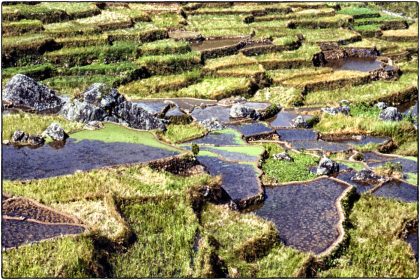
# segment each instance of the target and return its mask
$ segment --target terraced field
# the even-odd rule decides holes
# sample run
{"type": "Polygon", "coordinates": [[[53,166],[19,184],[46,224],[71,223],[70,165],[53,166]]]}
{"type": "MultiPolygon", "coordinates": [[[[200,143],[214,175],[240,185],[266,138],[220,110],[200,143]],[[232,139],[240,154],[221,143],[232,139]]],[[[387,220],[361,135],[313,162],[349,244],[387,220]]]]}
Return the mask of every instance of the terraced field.
{"type": "Polygon", "coordinates": [[[35,2],[4,2],[2,8],[2,276],[6,278],[216,278],[365,277],[418,278],[418,37],[417,2],[404,2],[397,6],[366,2],[215,2],[211,3],[35,2]]]}

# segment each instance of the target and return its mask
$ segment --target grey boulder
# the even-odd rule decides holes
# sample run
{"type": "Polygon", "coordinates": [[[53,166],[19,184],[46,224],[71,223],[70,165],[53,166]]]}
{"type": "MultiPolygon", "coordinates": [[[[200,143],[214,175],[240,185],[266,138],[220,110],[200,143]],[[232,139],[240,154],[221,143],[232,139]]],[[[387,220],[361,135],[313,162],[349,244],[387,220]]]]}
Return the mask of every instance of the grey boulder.
{"type": "Polygon", "coordinates": [[[285,152],[280,152],[282,153],[275,154],[274,153],[273,158],[277,160],[281,160],[293,162],[295,160],[292,157],[285,152]]]}
{"type": "Polygon", "coordinates": [[[320,161],[317,168],[316,174],[319,175],[331,175],[339,172],[339,164],[332,160],[326,157],[323,157],[320,161]]]}
{"type": "Polygon", "coordinates": [[[27,76],[18,73],[9,80],[3,93],[3,100],[15,107],[32,110],[38,113],[55,113],[60,110],[64,102],[61,98],[57,96],[55,91],[37,82],[33,79],[27,76]]]}
{"type": "Polygon", "coordinates": [[[213,131],[220,130],[224,129],[224,125],[216,118],[210,118],[212,119],[207,119],[198,123],[202,124],[201,125],[209,131],[213,131]]]}
{"type": "Polygon", "coordinates": [[[371,170],[367,169],[363,169],[362,171],[356,172],[356,174],[349,179],[356,182],[359,182],[373,184],[377,184],[385,181],[387,180],[383,177],[378,175],[371,170]]]}
{"type": "Polygon", "coordinates": [[[399,110],[395,107],[387,107],[387,108],[381,111],[379,115],[379,119],[386,121],[398,121],[402,120],[402,114],[397,111],[399,110]]]}
{"type": "Polygon", "coordinates": [[[117,90],[100,83],[95,83],[84,92],[82,99],[76,99],[71,102],[68,102],[62,109],[60,113],[67,119],[87,123],[94,121],[106,121],[118,123],[139,129],[148,130],[154,129],[165,130],[165,124],[164,120],[160,119],[148,112],[143,108],[136,104],[126,100],[124,96],[120,94],[117,90]]]}
{"type": "Polygon", "coordinates": [[[384,102],[378,102],[375,106],[381,110],[383,110],[387,108],[388,107],[386,103],[384,102]]]}
{"type": "Polygon", "coordinates": [[[258,118],[258,114],[255,109],[245,105],[238,103],[237,103],[233,105],[230,110],[230,117],[235,118],[249,118],[256,119],[258,118]]]}
{"type": "Polygon", "coordinates": [[[297,118],[292,119],[291,124],[292,127],[301,128],[309,128],[309,125],[302,116],[298,115],[300,116],[295,117],[297,118]]]}
{"type": "Polygon", "coordinates": [[[49,137],[55,141],[63,141],[69,136],[65,133],[64,129],[59,126],[60,125],[56,123],[52,123],[42,134],[43,137],[49,137]]]}
{"type": "Polygon", "coordinates": [[[31,145],[36,146],[43,145],[45,141],[43,137],[36,135],[30,135],[20,130],[18,130],[13,133],[11,140],[12,143],[18,145],[31,145]]]}

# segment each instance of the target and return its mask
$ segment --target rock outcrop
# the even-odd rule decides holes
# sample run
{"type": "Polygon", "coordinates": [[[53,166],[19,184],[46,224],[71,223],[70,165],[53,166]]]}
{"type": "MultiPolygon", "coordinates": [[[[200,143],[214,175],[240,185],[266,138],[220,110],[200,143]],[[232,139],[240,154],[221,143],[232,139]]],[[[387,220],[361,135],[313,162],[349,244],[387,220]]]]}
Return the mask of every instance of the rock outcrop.
{"type": "Polygon", "coordinates": [[[200,122],[201,125],[209,131],[221,130],[224,129],[224,125],[216,118],[210,118],[212,119],[207,119],[203,121],[200,122]]]}
{"type": "Polygon", "coordinates": [[[14,107],[30,110],[32,110],[38,113],[55,113],[60,110],[64,102],[61,98],[57,96],[56,92],[37,82],[33,79],[25,75],[17,74],[9,80],[3,93],[3,101],[14,107]]]}
{"type": "Polygon", "coordinates": [[[246,106],[242,104],[237,103],[233,105],[230,110],[230,117],[235,118],[246,118],[257,119],[259,116],[255,109],[248,106],[246,106]]]}
{"type": "Polygon", "coordinates": [[[280,152],[282,153],[275,154],[274,153],[273,158],[277,160],[281,160],[293,162],[295,160],[292,157],[285,152],[280,152]]]}
{"type": "Polygon", "coordinates": [[[388,107],[386,108],[380,112],[379,117],[379,119],[386,121],[398,121],[402,120],[402,114],[397,111],[399,110],[395,107],[388,107]]]}
{"type": "Polygon", "coordinates": [[[339,164],[332,160],[326,157],[323,157],[320,161],[317,168],[316,174],[319,175],[331,175],[339,172],[339,164]]]}
{"type": "Polygon", "coordinates": [[[297,118],[292,119],[291,124],[292,127],[301,128],[309,128],[309,125],[302,116],[298,115],[300,116],[295,117],[297,118]]]}
{"type": "Polygon", "coordinates": [[[31,135],[20,130],[16,130],[13,134],[10,142],[16,145],[25,145],[38,146],[43,145],[45,141],[43,137],[38,135],[31,135]]]}
{"type": "Polygon", "coordinates": [[[66,103],[63,107],[60,113],[66,118],[73,121],[78,121],[86,123],[93,121],[106,121],[118,123],[139,129],[149,130],[154,129],[165,130],[165,121],[154,116],[141,107],[129,101],[115,89],[100,83],[95,83],[84,92],[82,99],[76,99],[71,102],[66,103]]]}
{"type": "Polygon", "coordinates": [[[349,179],[356,182],[358,182],[370,184],[377,184],[385,182],[387,180],[383,177],[378,175],[371,170],[367,169],[363,169],[355,174],[354,176],[349,179]]]}
{"type": "Polygon", "coordinates": [[[63,141],[69,136],[65,133],[64,129],[59,126],[60,125],[56,123],[52,123],[42,134],[43,137],[49,137],[55,141],[63,141]]]}

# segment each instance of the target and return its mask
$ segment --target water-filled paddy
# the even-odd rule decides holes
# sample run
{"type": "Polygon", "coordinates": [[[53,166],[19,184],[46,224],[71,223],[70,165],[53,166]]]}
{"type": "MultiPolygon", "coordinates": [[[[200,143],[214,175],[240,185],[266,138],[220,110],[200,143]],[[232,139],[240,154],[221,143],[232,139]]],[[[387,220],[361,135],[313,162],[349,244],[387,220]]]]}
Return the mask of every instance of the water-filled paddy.
{"type": "Polygon", "coordinates": [[[329,67],[330,67],[334,69],[335,70],[350,70],[355,71],[368,72],[380,69],[382,67],[383,63],[373,58],[369,59],[370,58],[346,58],[346,59],[330,61],[324,66],[329,67]]]}
{"type": "Polygon", "coordinates": [[[319,254],[331,247],[338,239],[340,235],[340,213],[341,209],[337,208],[337,201],[343,193],[349,187],[329,179],[319,179],[306,183],[288,184],[266,189],[266,199],[261,207],[255,211],[257,215],[273,221],[279,230],[281,240],[287,245],[303,251],[319,254]]]}
{"type": "Polygon", "coordinates": [[[76,141],[70,138],[62,148],[56,149],[49,145],[45,145],[36,149],[31,149],[27,147],[18,148],[10,145],[2,145],[3,163],[2,168],[3,178],[10,180],[18,180],[42,178],[71,174],[77,171],[85,171],[97,168],[121,164],[138,163],[151,161],[176,155],[178,152],[144,145],[120,142],[106,142],[95,140],[86,140],[76,141]]]}
{"type": "Polygon", "coordinates": [[[378,188],[373,191],[373,195],[388,198],[400,200],[404,202],[414,202],[418,201],[418,187],[398,180],[393,180],[383,184],[378,188]]]}

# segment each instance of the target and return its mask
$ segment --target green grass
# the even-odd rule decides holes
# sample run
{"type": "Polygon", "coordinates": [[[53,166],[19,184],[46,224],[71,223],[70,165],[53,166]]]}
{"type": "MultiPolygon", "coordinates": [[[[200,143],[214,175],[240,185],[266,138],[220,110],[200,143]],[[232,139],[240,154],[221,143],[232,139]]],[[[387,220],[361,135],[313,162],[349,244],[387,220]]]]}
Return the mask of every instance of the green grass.
{"type": "Polygon", "coordinates": [[[137,130],[128,128],[118,125],[114,124],[106,123],[102,129],[92,131],[88,130],[77,132],[70,135],[71,138],[78,140],[96,140],[106,142],[122,142],[127,143],[140,144],[152,147],[168,150],[176,151],[176,149],[172,147],[162,143],[157,140],[151,132],[137,130]]]}
{"type": "Polygon", "coordinates": [[[138,52],[141,55],[146,55],[144,56],[153,55],[161,55],[179,53],[183,53],[191,51],[191,49],[188,42],[184,41],[176,41],[172,39],[163,39],[165,40],[160,40],[147,43],[145,43],[139,47],[138,52]]]}
{"type": "Polygon", "coordinates": [[[413,185],[417,185],[418,179],[418,174],[414,173],[407,173],[406,176],[407,174],[407,178],[405,180],[409,183],[413,185]]]}
{"type": "Polygon", "coordinates": [[[69,96],[76,96],[84,92],[88,87],[94,83],[103,83],[107,85],[112,87],[116,86],[121,82],[122,78],[118,76],[107,74],[103,75],[86,75],[64,76],[56,76],[47,79],[43,81],[43,84],[55,90],[61,94],[69,96]]]}
{"type": "Polygon", "coordinates": [[[101,75],[112,74],[120,76],[124,76],[125,73],[131,72],[139,68],[137,65],[131,62],[121,62],[117,63],[111,63],[107,64],[101,63],[93,63],[88,65],[82,66],[76,66],[64,71],[66,74],[71,75],[81,75],[79,76],[88,75],[101,75]]]}
{"type": "Polygon", "coordinates": [[[170,173],[166,172],[155,171],[150,168],[143,165],[133,165],[128,167],[108,168],[76,173],[72,175],[62,176],[36,180],[32,180],[27,182],[11,181],[3,181],[3,191],[16,196],[22,196],[34,199],[42,203],[53,206],[58,203],[68,203],[78,201],[82,201],[88,198],[97,198],[101,199],[106,195],[113,194],[120,198],[134,199],[135,198],[160,198],[166,196],[180,195],[190,188],[207,184],[211,184],[212,178],[206,174],[200,174],[187,177],[174,175],[170,173]]]}
{"type": "Polygon", "coordinates": [[[17,74],[21,74],[26,75],[37,80],[42,80],[52,75],[55,70],[55,68],[52,64],[46,63],[44,64],[31,65],[19,67],[14,67],[2,68],[2,75],[3,79],[7,78],[11,78],[13,76],[17,74]]]}
{"type": "Polygon", "coordinates": [[[336,28],[314,29],[308,29],[299,28],[295,29],[290,29],[289,34],[304,34],[305,40],[308,43],[332,42],[340,43],[346,41],[351,41],[361,39],[359,34],[355,32],[348,29],[342,28],[336,28]]]}
{"type": "MultiPolygon", "coordinates": [[[[315,127],[315,129],[323,133],[332,134],[370,134],[376,136],[387,136],[392,138],[401,149],[406,143],[414,142],[417,136],[414,128],[411,122],[404,120],[396,122],[379,120],[378,116],[374,116],[373,111],[369,112],[369,111],[357,116],[346,116],[341,114],[334,116],[324,114],[321,118],[319,123],[315,127]]],[[[406,148],[403,150],[397,150],[400,154],[409,155],[417,155],[417,149],[414,150],[412,147],[406,148]]]]}
{"type": "Polygon", "coordinates": [[[192,124],[183,125],[179,125],[171,124],[167,126],[167,130],[161,135],[163,139],[164,139],[172,143],[180,143],[204,136],[207,132],[205,128],[200,125],[196,123],[190,123],[192,124]]]}
{"type": "Polygon", "coordinates": [[[291,87],[276,86],[274,87],[270,87],[261,89],[257,91],[255,95],[251,99],[251,101],[264,102],[269,102],[280,106],[284,108],[291,108],[295,106],[299,105],[303,103],[303,99],[302,90],[291,87]]]}
{"type": "Polygon", "coordinates": [[[164,55],[142,56],[136,61],[139,65],[147,67],[147,68],[151,73],[159,75],[170,74],[190,70],[198,65],[201,61],[201,57],[199,52],[189,52],[182,54],[168,54],[164,55]]]}
{"type": "Polygon", "coordinates": [[[180,74],[168,75],[163,75],[153,76],[149,78],[137,80],[121,86],[119,87],[119,91],[131,99],[151,97],[160,97],[159,93],[163,91],[170,90],[176,90],[190,85],[200,80],[201,76],[201,72],[200,69],[193,69],[192,71],[184,72],[180,74]]]}
{"type": "Polygon", "coordinates": [[[365,167],[362,163],[358,162],[349,161],[345,160],[336,160],[339,162],[357,171],[362,171],[360,170],[365,169],[365,167]]]}
{"type": "Polygon", "coordinates": [[[356,7],[352,6],[354,7],[348,7],[344,8],[337,12],[339,14],[352,15],[350,16],[362,17],[372,15],[379,15],[378,11],[374,9],[365,7],[356,7]]]}
{"type": "Polygon", "coordinates": [[[64,237],[53,240],[49,240],[27,246],[22,246],[18,248],[8,250],[2,253],[2,276],[6,278],[88,278],[95,277],[91,270],[94,265],[94,247],[92,241],[89,237],[78,236],[76,237],[64,237]]]}
{"type": "Polygon", "coordinates": [[[206,77],[198,83],[189,86],[178,91],[176,95],[180,97],[189,97],[211,99],[220,99],[232,96],[239,95],[247,95],[249,92],[251,87],[251,83],[250,79],[246,78],[228,77],[222,77],[214,78],[210,77],[206,77]]]}
{"type": "Polygon", "coordinates": [[[176,13],[159,13],[151,16],[152,20],[152,21],[157,27],[162,28],[178,29],[182,27],[182,22],[186,20],[180,15],[176,13]]]}
{"type": "Polygon", "coordinates": [[[230,276],[242,278],[271,277],[293,277],[300,270],[308,255],[286,246],[277,243],[277,231],[272,223],[264,220],[252,214],[241,214],[221,206],[207,204],[203,210],[202,217],[203,234],[213,237],[220,245],[217,251],[220,256],[225,262],[230,276]]]}
{"type": "Polygon", "coordinates": [[[316,165],[319,160],[315,157],[310,155],[302,154],[304,153],[289,152],[289,155],[294,158],[294,162],[275,160],[273,157],[274,154],[284,151],[281,147],[275,144],[264,144],[269,156],[263,164],[262,167],[263,172],[265,173],[263,177],[263,181],[271,183],[282,183],[294,181],[303,181],[313,179],[317,176],[310,172],[309,168],[316,165]]]}
{"type": "Polygon", "coordinates": [[[207,59],[205,63],[204,69],[213,70],[220,70],[220,69],[232,67],[237,66],[245,66],[258,64],[255,58],[244,56],[246,55],[240,54],[236,55],[225,56],[221,57],[212,59],[207,59]]]}
{"type": "Polygon", "coordinates": [[[305,97],[305,105],[314,105],[335,104],[341,100],[346,99],[353,103],[373,103],[380,100],[385,100],[417,86],[417,73],[408,73],[408,74],[404,74],[396,81],[377,81],[357,86],[351,86],[333,90],[324,90],[311,92],[305,97]]]}
{"type": "Polygon", "coordinates": [[[417,213],[417,203],[404,203],[389,199],[381,198],[369,195],[362,195],[361,199],[356,203],[350,215],[350,221],[353,227],[347,230],[350,237],[350,242],[348,247],[340,258],[332,261],[333,267],[318,274],[319,277],[336,278],[347,277],[376,278],[415,278],[418,274],[417,269],[418,267],[412,254],[410,246],[397,236],[402,227],[404,222],[418,218],[417,213]]]}
{"type": "Polygon", "coordinates": [[[355,26],[354,29],[355,30],[359,32],[370,31],[379,31],[381,30],[380,25],[375,24],[371,24],[369,25],[365,25],[355,26]]]}
{"type": "Polygon", "coordinates": [[[267,71],[268,76],[272,79],[274,84],[281,84],[286,81],[292,79],[296,79],[300,78],[305,79],[310,79],[312,75],[313,76],[319,75],[322,74],[332,74],[333,70],[332,68],[324,67],[302,67],[304,68],[292,69],[280,69],[267,71]]]}
{"type": "Polygon", "coordinates": [[[114,254],[111,258],[111,263],[114,277],[119,278],[158,277],[170,278],[175,277],[179,277],[183,278],[191,276],[192,272],[190,265],[191,258],[193,254],[193,245],[195,233],[199,226],[196,216],[187,202],[183,198],[175,197],[174,198],[157,202],[148,202],[136,204],[123,204],[121,207],[122,214],[131,226],[137,237],[135,243],[128,248],[127,252],[114,254]]]}
{"type": "Polygon", "coordinates": [[[41,115],[26,113],[18,113],[16,114],[10,114],[2,116],[2,136],[3,140],[10,139],[13,134],[15,130],[21,130],[32,135],[35,134],[41,134],[51,123],[55,122],[59,124],[67,133],[71,133],[83,129],[84,124],[76,122],[72,122],[67,120],[60,116],[46,115],[41,115]]]}
{"type": "Polygon", "coordinates": [[[12,22],[4,22],[2,28],[3,34],[6,35],[20,35],[24,33],[31,32],[38,32],[43,30],[43,25],[41,21],[37,20],[27,20],[23,19],[23,20],[12,22]]]}

